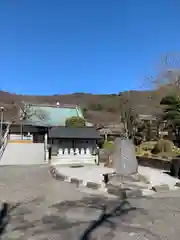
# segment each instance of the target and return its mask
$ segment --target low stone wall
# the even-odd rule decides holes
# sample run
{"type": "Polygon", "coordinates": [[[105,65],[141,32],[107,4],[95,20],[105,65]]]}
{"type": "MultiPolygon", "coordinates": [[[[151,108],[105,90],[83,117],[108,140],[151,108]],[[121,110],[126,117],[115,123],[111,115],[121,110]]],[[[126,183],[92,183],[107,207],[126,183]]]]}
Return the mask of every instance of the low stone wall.
{"type": "Polygon", "coordinates": [[[138,164],[142,166],[146,166],[158,169],[160,169],[168,171],[170,170],[171,163],[172,159],[165,159],[161,158],[149,157],[141,156],[137,156],[138,164]]]}
{"type": "MultiPolygon", "coordinates": [[[[172,158],[164,158],[148,156],[137,156],[138,164],[142,166],[146,166],[158,169],[162,169],[168,171],[169,171],[171,166],[172,158]]],[[[107,155],[106,151],[105,151],[100,154],[100,163],[105,163],[103,164],[107,167],[112,167],[113,165],[114,164],[110,161],[111,159],[108,154],[107,155]]]]}

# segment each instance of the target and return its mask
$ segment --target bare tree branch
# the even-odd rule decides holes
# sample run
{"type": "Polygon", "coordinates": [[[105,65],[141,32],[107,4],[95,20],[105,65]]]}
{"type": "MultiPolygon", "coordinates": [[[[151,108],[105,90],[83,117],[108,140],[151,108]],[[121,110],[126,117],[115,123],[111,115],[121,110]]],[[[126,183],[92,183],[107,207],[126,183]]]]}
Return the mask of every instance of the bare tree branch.
{"type": "Polygon", "coordinates": [[[34,116],[38,117],[39,120],[44,121],[48,119],[48,114],[44,111],[41,109],[33,109],[32,105],[30,104],[25,104],[21,107],[20,112],[20,120],[22,120],[26,121],[31,120],[32,116],[34,116]]]}
{"type": "Polygon", "coordinates": [[[120,94],[120,112],[121,122],[123,123],[124,127],[125,134],[129,136],[134,134],[134,132],[136,125],[138,117],[134,109],[133,108],[129,98],[126,96],[122,94],[120,94]]]}
{"type": "Polygon", "coordinates": [[[160,87],[166,85],[173,87],[180,87],[180,53],[168,53],[163,56],[162,57],[160,63],[161,64],[158,70],[158,74],[157,75],[154,79],[153,81],[156,87],[160,87]]]}

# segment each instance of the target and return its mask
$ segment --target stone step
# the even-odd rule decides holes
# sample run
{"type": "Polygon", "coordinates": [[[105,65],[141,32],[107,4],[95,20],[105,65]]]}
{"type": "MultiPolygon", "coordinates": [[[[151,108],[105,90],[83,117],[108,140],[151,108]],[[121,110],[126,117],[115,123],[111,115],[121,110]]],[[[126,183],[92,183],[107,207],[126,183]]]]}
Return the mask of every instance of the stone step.
{"type": "Polygon", "coordinates": [[[94,158],[92,157],[86,158],[88,157],[84,158],[78,158],[62,157],[63,158],[52,157],[51,162],[52,166],[53,164],[56,165],[78,165],[91,164],[95,165],[96,163],[94,158]]]}

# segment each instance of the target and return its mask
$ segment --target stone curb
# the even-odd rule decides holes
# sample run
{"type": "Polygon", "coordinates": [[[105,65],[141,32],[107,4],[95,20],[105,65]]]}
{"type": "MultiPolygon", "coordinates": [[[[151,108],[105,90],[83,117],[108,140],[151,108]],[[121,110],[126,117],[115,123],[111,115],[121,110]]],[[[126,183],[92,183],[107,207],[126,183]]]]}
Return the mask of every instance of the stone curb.
{"type": "Polygon", "coordinates": [[[151,189],[155,192],[169,192],[170,190],[169,185],[167,184],[161,184],[157,185],[153,185],[151,189]]]}
{"type": "Polygon", "coordinates": [[[173,186],[177,187],[180,187],[180,182],[176,182],[177,183],[173,186]]]}
{"type": "MultiPolygon", "coordinates": [[[[88,181],[86,182],[77,178],[71,177],[73,178],[64,175],[57,172],[56,167],[52,166],[50,166],[49,169],[51,176],[57,180],[68,182],[75,185],[77,188],[84,187],[94,190],[99,190],[115,196],[121,198],[119,199],[130,198],[142,197],[144,196],[142,188],[130,187],[125,188],[117,186],[110,184],[105,185],[102,181],[102,183],[97,183],[92,181],[88,181]]],[[[161,184],[163,185],[152,186],[151,189],[154,193],[161,192],[167,192],[171,190],[165,185],[167,184],[161,184]]],[[[173,186],[180,187],[180,181],[173,186]]],[[[113,174],[109,174],[110,176],[114,174],[113,172],[113,174]]]]}
{"type": "Polygon", "coordinates": [[[120,188],[116,186],[110,185],[104,186],[106,185],[102,182],[103,183],[97,183],[92,181],[88,181],[86,182],[77,178],[70,177],[62,175],[63,174],[58,173],[55,167],[51,166],[50,168],[50,172],[52,176],[53,177],[57,180],[68,182],[74,184],[78,188],[83,186],[89,189],[96,190],[100,190],[108,193],[109,194],[116,196],[122,199],[127,198],[141,197],[143,196],[143,192],[142,189],[136,188],[120,188]]]}
{"type": "Polygon", "coordinates": [[[87,188],[96,189],[96,190],[101,188],[102,186],[103,185],[93,182],[87,182],[86,185],[87,188]]]}
{"type": "Polygon", "coordinates": [[[56,176],[56,168],[52,166],[49,167],[49,171],[51,175],[51,176],[55,178],[56,176]]]}
{"type": "Polygon", "coordinates": [[[57,180],[68,182],[76,185],[76,187],[84,186],[91,189],[97,189],[95,190],[102,189],[102,185],[104,185],[102,182],[102,184],[90,181],[88,181],[86,182],[77,178],[72,177],[72,178],[59,173],[57,171],[55,167],[51,166],[50,169],[50,173],[54,179],[55,178],[57,180]]]}
{"type": "Polygon", "coordinates": [[[143,192],[142,189],[138,188],[124,188],[118,187],[108,186],[107,188],[107,192],[110,194],[120,197],[121,199],[128,198],[142,197],[143,196],[143,192]]]}

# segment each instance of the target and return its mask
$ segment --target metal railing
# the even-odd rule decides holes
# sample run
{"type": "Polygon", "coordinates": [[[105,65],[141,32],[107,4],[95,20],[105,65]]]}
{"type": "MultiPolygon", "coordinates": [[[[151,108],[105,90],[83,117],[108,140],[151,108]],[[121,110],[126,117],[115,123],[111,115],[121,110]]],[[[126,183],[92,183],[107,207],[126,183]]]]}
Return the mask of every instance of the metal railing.
{"type": "Polygon", "coordinates": [[[1,159],[3,154],[8,142],[9,131],[10,129],[10,125],[8,125],[5,133],[0,140],[0,161],[1,159]]]}

